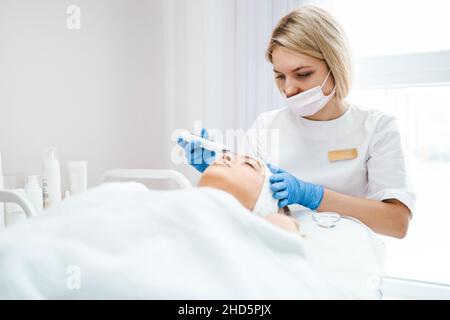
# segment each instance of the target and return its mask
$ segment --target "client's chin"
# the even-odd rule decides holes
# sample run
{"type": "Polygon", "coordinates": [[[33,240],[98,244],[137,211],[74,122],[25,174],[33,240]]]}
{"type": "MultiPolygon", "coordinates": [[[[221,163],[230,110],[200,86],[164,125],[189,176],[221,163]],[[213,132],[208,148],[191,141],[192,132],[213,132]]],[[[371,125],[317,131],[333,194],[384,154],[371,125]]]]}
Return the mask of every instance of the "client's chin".
{"type": "Polygon", "coordinates": [[[254,206],[258,195],[257,193],[260,188],[258,187],[256,191],[254,185],[247,180],[243,179],[241,180],[225,167],[219,165],[215,165],[207,168],[202,175],[197,185],[199,187],[210,187],[222,190],[229,193],[233,196],[246,208],[251,211],[254,206]]]}

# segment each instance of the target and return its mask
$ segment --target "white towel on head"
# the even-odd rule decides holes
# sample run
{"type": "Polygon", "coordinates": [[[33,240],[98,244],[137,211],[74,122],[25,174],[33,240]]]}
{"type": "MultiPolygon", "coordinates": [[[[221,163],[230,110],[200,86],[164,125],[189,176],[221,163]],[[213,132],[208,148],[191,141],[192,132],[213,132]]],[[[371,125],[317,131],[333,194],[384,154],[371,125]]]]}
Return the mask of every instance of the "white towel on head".
{"type": "Polygon", "coordinates": [[[252,211],[257,214],[261,216],[265,216],[265,215],[278,212],[278,200],[273,198],[273,193],[271,190],[271,185],[269,180],[272,173],[268,167],[262,160],[257,160],[265,167],[265,175],[263,185],[260,194],[252,211]]]}

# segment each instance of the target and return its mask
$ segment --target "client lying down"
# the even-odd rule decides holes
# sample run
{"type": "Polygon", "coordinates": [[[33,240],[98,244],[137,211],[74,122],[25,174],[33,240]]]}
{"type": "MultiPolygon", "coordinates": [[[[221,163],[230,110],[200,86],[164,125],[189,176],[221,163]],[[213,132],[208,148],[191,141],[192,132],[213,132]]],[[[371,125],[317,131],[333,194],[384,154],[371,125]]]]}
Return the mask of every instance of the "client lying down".
{"type": "Polygon", "coordinates": [[[223,190],[231,194],[246,208],[261,216],[268,221],[290,232],[298,232],[299,228],[297,220],[291,217],[288,207],[279,209],[276,200],[272,197],[269,180],[271,173],[268,167],[261,161],[245,155],[238,155],[226,152],[212,163],[203,173],[198,183],[198,187],[210,187],[223,190]]]}
{"type": "Polygon", "coordinates": [[[326,232],[300,216],[302,237],[298,236],[298,225],[286,209],[279,214],[277,203],[270,193],[268,180],[270,173],[263,162],[246,156],[223,154],[204,171],[196,187],[177,190],[150,190],[142,184],[134,182],[107,183],[89,190],[47,210],[44,214],[7,228],[0,232],[0,299],[190,299],[250,299],[379,298],[377,271],[382,267],[382,250],[365,226],[347,219],[331,232],[326,232]]]}

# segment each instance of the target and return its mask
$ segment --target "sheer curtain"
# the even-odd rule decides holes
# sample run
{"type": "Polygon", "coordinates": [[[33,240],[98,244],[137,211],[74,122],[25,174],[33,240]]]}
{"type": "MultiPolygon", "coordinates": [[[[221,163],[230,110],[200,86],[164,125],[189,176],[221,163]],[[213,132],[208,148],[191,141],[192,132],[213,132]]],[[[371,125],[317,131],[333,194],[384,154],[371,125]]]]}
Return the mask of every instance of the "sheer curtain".
{"type": "Polygon", "coordinates": [[[314,4],[326,7],[330,1],[272,0],[164,0],[164,76],[165,98],[164,105],[166,130],[165,134],[169,167],[174,168],[184,173],[192,180],[196,175],[193,170],[180,163],[181,159],[174,141],[178,129],[198,130],[202,125],[213,132],[229,129],[247,129],[259,113],[282,106],[283,102],[274,84],[271,65],[265,59],[264,54],[273,28],[282,16],[302,4],[314,4]]]}

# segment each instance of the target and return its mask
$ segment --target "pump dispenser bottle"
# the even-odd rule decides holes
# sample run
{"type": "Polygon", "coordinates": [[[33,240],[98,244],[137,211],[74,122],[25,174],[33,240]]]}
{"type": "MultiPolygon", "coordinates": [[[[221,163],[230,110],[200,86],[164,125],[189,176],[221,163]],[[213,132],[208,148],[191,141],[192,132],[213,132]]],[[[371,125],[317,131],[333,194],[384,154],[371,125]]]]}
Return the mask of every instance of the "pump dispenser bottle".
{"type": "Polygon", "coordinates": [[[44,208],[48,208],[53,206],[61,202],[61,180],[60,165],[59,161],[57,157],[56,148],[50,147],[45,150],[44,155],[44,167],[43,182],[44,208]]]}

